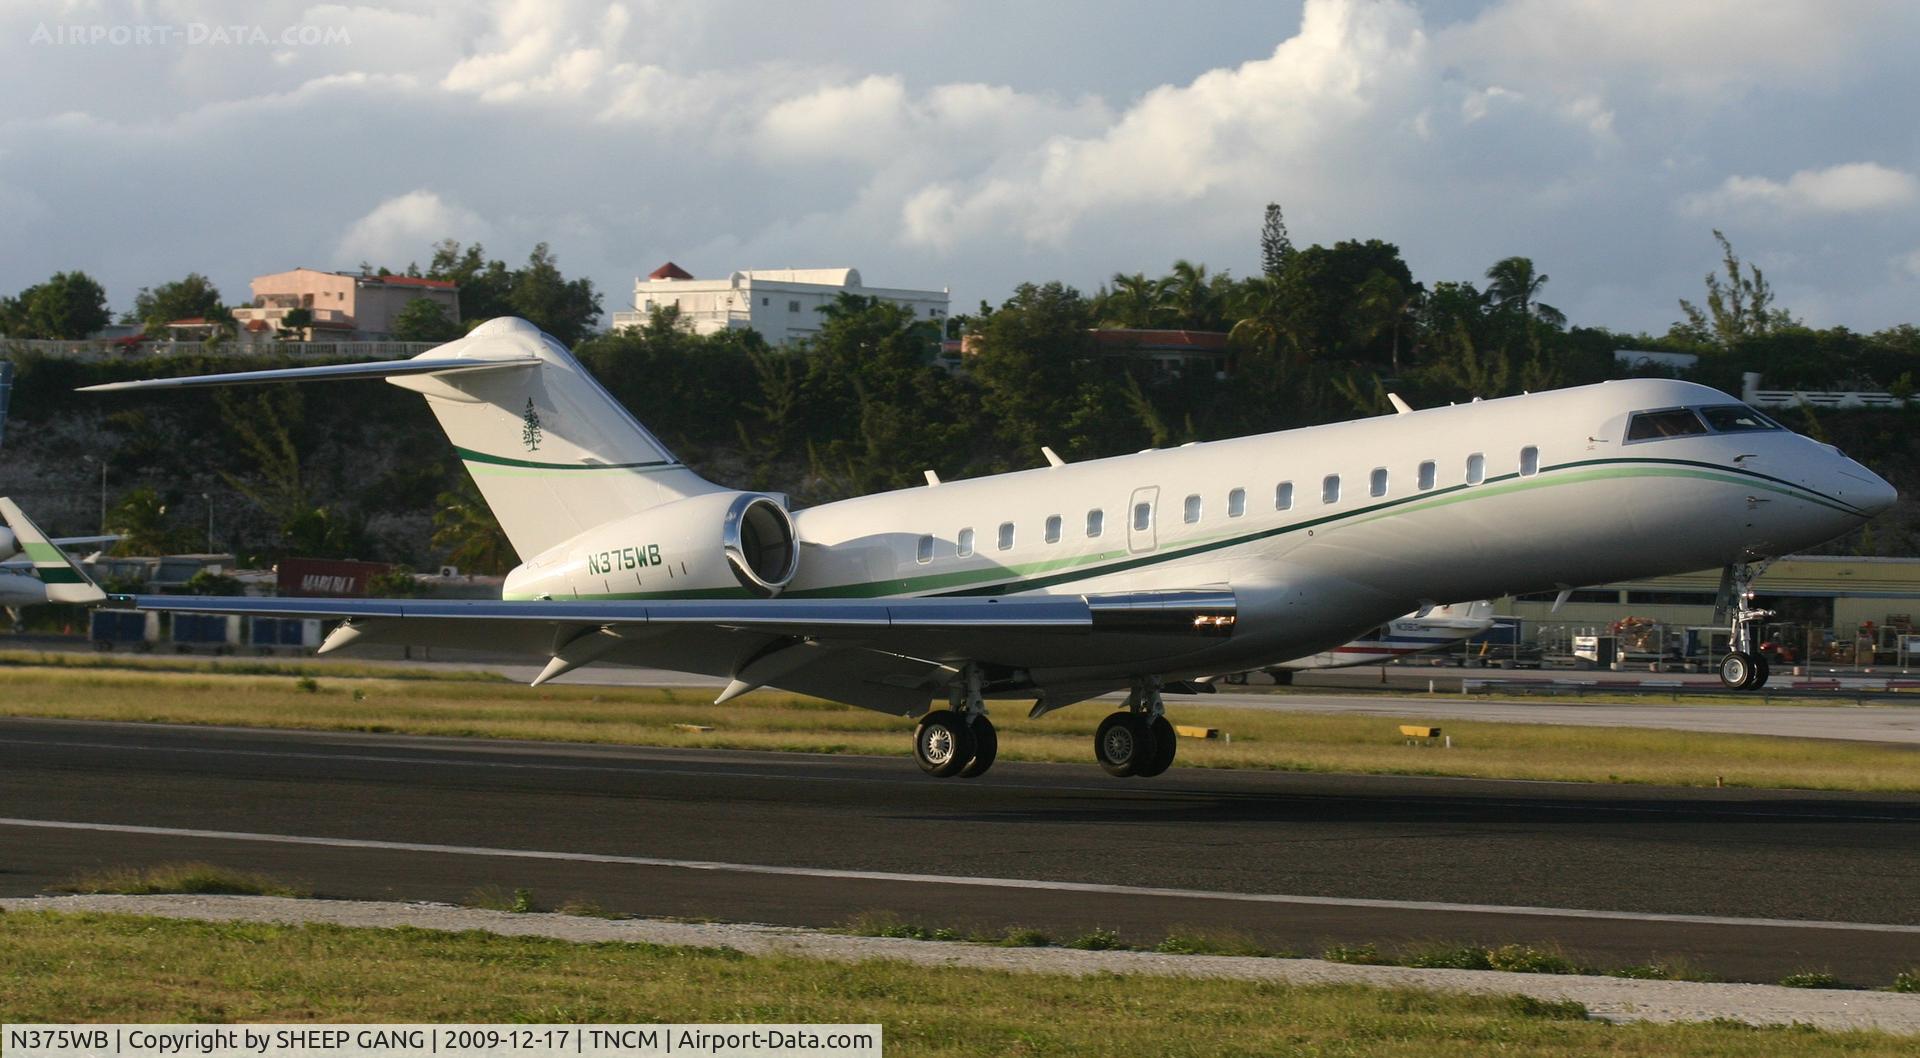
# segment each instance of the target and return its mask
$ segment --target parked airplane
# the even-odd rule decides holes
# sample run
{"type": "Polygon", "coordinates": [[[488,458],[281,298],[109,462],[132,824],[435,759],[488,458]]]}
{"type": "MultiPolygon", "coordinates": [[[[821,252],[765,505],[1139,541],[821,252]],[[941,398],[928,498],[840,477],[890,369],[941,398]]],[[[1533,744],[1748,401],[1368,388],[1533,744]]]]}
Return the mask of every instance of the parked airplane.
{"type": "Polygon", "coordinates": [[[1409,613],[1384,624],[1349,642],[1328,650],[1265,667],[1278,684],[1291,683],[1295,671],[1380,664],[1393,659],[1447,648],[1486,631],[1494,625],[1492,601],[1481,600],[1469,603],[1444,605],[1409,613]]]}
{"type": "Polygon", "coordinates": [[[26,562],[0,561],[0,607],[13,611],[21,607],[51,602],[90,603],[103,600],[106,596],[87,579],[63,548],[116,541],[116,536],[48,539],[10,498],[0,497],[0,518],[6,524],[0,527],[0,560],[7,560],[24,551],[26,562]],[[14,571],[31,567],[39,576],[14,571]]]}
{"type": "Polygon", "coordinates": [[[1034,716],[1117,689],[1130,690],[1126,706],[1098,725],[1095,757],[1113,775],[1156,775],[1172,763],[1176,744],[1161,696],[1204,674],[1246,670],[1326,650],[1417,606],[1726,566],[1737,648],[1724,659],[1721,677],[1735,687],[1765,678],[1753,654],[1748,587],[1758,562],[1844,534],[1894,502],[1894,488],[1834,448],[1795,434],[1715,389],[1673,380],[1627,380],[1400,414],[1070,464],[1047,452],[1049,466],[967,481],[941,482],[793,511],[780,495],[730,489],[699,477],[614,401],[560,344],[520,319],[500,318],[410,360],[113,383],[90,390],[154,390],[238,383],[380,378],[423,395],[520,556],[499,602],[115,597],[138,610],[343,618],[322,649],[366,643],[483,647],[550,658],[536,684],[600,660],[729,676],[719,702],[766,685],[920,719],[912,745],[929,774],[977,776],[992,763],[998,745],[987,700],[1029,698],[1034,716]]]}

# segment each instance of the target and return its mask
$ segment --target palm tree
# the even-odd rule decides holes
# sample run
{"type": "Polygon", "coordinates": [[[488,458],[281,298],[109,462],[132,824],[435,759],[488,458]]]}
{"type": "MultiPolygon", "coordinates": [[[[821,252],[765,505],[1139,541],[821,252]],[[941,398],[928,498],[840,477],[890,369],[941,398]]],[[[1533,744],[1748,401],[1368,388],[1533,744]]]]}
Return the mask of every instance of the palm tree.
{"type": "Polygon", "coordinates": [[[1559,326],[1565,323],[1565,316],[1557,309],[1538,301],[1538,295],[1550,278],[1547,274],[1537,272],[1530,258],[1514,256],[1499,261],[1485,272],[1489,283],[1486,293],[1497,309],[1514,311],[1524,318],[1559,326]]]}
{"type": "Polygon", "coordinates": [[[1153,326],[1160,311],[1166,280],[1149,278],[1137,272],[1131,275],[1116,273],[1112,278],[1110,288],[1101,301],[1101,317],[1103,322],[1117,326],[1133,328],[1148,328],[1153,326]]]}
{"type": "Polygon", "coordinates": [[[1219,296],[1205,265],[1182,259],[1175,262],[1169,276],[1163,281],[1162,304],[1172,321],[1183,327],[1191,329],[1212,329],[1218,325],[1220,313],[1219,296]]]}
{"type": "Polygon", "coordinates": [[[1308,358],[1289,317],[1281,282],[1265,276],[1249,278],[1242,285],[1235,312],[1239,316],[1229,331],[1229,344],[1253,354],[1271,356],[1289,370],[1303,368],[1308,358]]]}

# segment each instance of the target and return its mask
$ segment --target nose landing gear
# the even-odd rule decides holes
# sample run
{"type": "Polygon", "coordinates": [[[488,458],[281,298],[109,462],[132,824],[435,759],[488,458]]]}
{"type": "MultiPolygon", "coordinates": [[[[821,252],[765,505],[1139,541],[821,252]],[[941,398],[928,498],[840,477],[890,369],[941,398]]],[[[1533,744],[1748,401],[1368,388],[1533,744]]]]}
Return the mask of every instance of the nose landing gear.
{"type": "Polygon", "coordinates": [[[1770,668],[1765,654],[1758,650],[1757,624],[1776,613],[1772,610],[1753,608],[1752,582],[1764,572],[1770,561],[1757,564],[1739,563],[1728,565],[1723,574],[1721,592],[1722,606],[1730,621],[1729,653],[1719,663],[1719,678],[1726,688],[1736,690],[1754,690],[1765,686],[1770,676],[1770,668]]]}
{"type": "Polygon", "coordinates": [[[1158,679],[1146,677],[1136,681],[1126,703],[1127,708],[1106,717],[1098,727],[1094,741],[1095,756],[1103,769],[1115,777],[1152,777],[1164,773],[1173,763],[1177,750],[1177,734],[1164,716],[1164,704],[1158,679]]]}

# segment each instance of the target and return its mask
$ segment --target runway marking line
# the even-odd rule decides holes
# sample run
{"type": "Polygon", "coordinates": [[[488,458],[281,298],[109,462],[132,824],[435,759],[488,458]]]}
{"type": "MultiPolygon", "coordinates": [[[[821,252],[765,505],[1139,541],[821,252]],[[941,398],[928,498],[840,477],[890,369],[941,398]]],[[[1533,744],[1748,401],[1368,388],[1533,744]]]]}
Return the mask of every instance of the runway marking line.
{"type": "Polygon", "coordinates": [[[0,827],[103,833],[462,856],[595,863],[671,869],[846,880],[949,885],[1120,896],[1210,900],[1247,903],[1301,905],[1728,926],[1837,930],[1920,935],[1920,925],[1857,923],[1812,920],[1770,919],[1414,901],[1245,893],[1078,882],[815,868],[606,854],[272,834],[73,821],[0,818],[0,827]]]}

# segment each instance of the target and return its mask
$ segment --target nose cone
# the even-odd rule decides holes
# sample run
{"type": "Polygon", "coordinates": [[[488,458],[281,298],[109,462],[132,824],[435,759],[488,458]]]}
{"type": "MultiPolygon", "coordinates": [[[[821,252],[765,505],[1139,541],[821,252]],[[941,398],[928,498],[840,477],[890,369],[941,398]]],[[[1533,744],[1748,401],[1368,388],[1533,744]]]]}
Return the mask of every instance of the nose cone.
{"type": "Polygon", "coordinates": [[[1856,505],[1869,516],[1876,515],[1892,507],[1898,498],[1897,490],[1888,482],[1870,471],[1866,471],[1864,481],[1857,485],[1858,497],[1855,501],[1856,505]]]}

